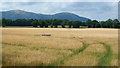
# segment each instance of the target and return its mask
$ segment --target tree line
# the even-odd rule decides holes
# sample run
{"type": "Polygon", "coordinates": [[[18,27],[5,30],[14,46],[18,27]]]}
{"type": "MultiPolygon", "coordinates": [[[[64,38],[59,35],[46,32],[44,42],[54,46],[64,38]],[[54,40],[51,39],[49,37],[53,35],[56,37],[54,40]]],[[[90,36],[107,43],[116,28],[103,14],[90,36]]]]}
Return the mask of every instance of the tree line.
{"type": "Polygon", "coordinates": [[[86,21],[87,22],[77,21],[71,21],[64,19],[65,20],[61,19],[47,19],[43,20],[31,19],[20,19],[14,20],[8,19],[0,19],[1,20],[2,20],[2,25],[3,27],[8,26],[30,26],[44,28],[48,28],[48,26],[52,28],[58,28],[59,24],[62,28],[66,28],[67,25],[69,29],[70,28],[80,28],[81,26],[85,26],[89,28],[120,28],[120,21],[119,23],[118,19],[113,19],[115,20],[109,19],[105,21],[90,20],[86,21]]]}

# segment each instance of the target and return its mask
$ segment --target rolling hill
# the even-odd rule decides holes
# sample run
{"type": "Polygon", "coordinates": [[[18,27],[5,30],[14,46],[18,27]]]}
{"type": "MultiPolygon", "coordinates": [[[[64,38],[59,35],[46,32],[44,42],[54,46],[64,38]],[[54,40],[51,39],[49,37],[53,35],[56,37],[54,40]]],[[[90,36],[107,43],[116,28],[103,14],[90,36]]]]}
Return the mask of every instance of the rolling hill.
{"type": "Polygon", "coordinates": [[[19,19],[66,19],[72,21],[86,21],[89,19],[87,18],[78,16],[78,15],[71,13],[66,12],[58,13],[52,15],[40,14],[35,13],[31,12],[29,12],[21,10],[12,10],[8,11],[4,11],[0,13],[2,13],[2,18],[10,19],[14,20],[19,19]]]}

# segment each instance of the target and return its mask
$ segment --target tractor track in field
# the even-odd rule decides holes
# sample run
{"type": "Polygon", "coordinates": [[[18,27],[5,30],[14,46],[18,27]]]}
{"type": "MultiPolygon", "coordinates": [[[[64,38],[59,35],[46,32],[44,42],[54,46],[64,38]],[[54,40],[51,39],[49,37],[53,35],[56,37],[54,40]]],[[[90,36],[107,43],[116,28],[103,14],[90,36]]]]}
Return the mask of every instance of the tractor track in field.
{"type": "MultiPolygon", "coordinates": [[[[72,51],[72,54],[69,55],[55,61],[47,65],[48,66],[59,66],[60,64],[64,64],[64,61],[74,56],[79,54],[79,53],[84,51],[90,44],[83,43],[83,46],[77,49],[65,49],[55,48],[51,48],[43,47],[37,48],[37,49],[32,47],[32,49],[37,50],[42,49],[40,48],[45,49],[49,49],[62,50],[68,50],[72,51]]],[[[105,50],[103,57],[101,57],[98,61],[98,65],[96,66],[105,66],[110,65],[112,52],[111,49],[110,45],[107,44],[103,42],[99,42],[95,43],[92,44],[102,44],[104,46],[105,50]]],[[[24,47],[27,45],[19,44],[13,44],[2,42],[2,44],[5,44],[15,46],[24,46],[24,47]]]]}
{"type": "Polygon", "coordinates": [[[59,59],[54,62],[49,64],[48,66],[57,66],[64,63],[64,61],[80,53],[81,52],[83,52],[89,45],[85,43],[83,43],[83,46],[77,49],[73,49],[72,51],[73,53],[69,55],[64,57],[61,59],[59,59]]]}
{"type": "MultiPolygon", "coordinates": [[[[46,49],[59,50],[67,50],[71,51],[73,49],[67,48],[56,48],[44,47],[28,47],[32,50],[35,50],[46,49]]],[[[2,43],[2,44],[14,46],[18,46],[27,47],[26,45],[22,44],[14,44],[3,42],[2,43]]]]}
{"type": "MultiPolygon", "coordinates": [[[[105,50],[104,56],[99,59],[97,67],[98,66],[106,66],[110,64],[112,52],[110,46],[107,44],[102,42],[99,42],[95,44],[102,44],[104,47],[106,51],[105,50]]],[[[60,64],[64,64],[64,61],[80,53],[81,52],[82,52],[90,45],[83,43],[83,47],[76,49],[72,50],[73,53],[70,55],[66,56],[61,59],[59,59],[52,63],[47,66],[59,66],[60,64]]]]}
{"type": "Polygon", "coordinates": [[[98,66],[109,66],[111,61],[111,57],[112,53],[110,45],[107,44],[102,42],[99,42],[99,44],[102,44],[105,48],[106,50],[103,57],[99,59],[98,66]]]}

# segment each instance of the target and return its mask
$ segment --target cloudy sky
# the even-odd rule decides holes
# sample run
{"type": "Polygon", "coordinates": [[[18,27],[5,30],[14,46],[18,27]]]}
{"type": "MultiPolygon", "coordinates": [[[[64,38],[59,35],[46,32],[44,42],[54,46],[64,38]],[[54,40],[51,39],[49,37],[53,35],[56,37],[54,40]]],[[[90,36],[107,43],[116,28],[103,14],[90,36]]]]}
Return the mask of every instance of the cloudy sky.
{"type": "Polygon", "coordinates": [[[76,14],[80,16],[85,17],[92,19],[95,19],[100,21],[102,20],[106,20],[110,18],[112,19],[119,18],[117,17],[118,15],[118,3],[116,2],[3,2],[1,3],[0,4],[0,8],[3,8],[1,9],[0,10],[1,11],[15,10],[17,9],[31,12],[45,14],[53,14],[63,12],[68,12],[76,14]]]}

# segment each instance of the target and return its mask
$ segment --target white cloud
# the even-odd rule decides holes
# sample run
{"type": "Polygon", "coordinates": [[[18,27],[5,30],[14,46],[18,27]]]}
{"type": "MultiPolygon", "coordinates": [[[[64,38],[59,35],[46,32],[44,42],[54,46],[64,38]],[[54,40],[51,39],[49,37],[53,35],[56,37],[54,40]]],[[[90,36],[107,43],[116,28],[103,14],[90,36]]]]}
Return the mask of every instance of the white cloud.
{"type": "Polygon", "coordinates": [[[2,11],[10,10],[15,9],[13,10],[18,9],[19,9],[27,11],[29,11],[33,12],[47,14],[45,13],[49,14],[52,13],[56,13],[56,11],[60,11],[62,9],[60,8],[65,8],[72,4],[73,2],[70,3],[66,2],[60,2],[62,3],[56,2],[57,3],[53,2],[49,3],[51,2],[40,2],[33,5],[24,5],[21,3],[28,3],[26,2],[9,2],[5,3],[2,3],[2,7],[1,5],[2,11]]]}
{"type": "Polygon", "coordinates": [[[83,3],[77,2],[78,3],[74,2],[33,2],[35,3],[31,2],[2,2],[0,5],[0,9],[1,7],[3,11],[5,11],[19,9],[32,12],[46,14],[53,14],[61,12],[71,12],[76,14],[80,16],[86,17],[91,19],[104,20],[108,19],[109,18],[113,18],[111,19],[117,18],[117,7],[118,9],[117,4],[117,2],[102,2],[104,3],[100,2],[101,3],[97,2],[91,2],[93,3],[89,2],[88,3],[86,2],[83,3]]]}

